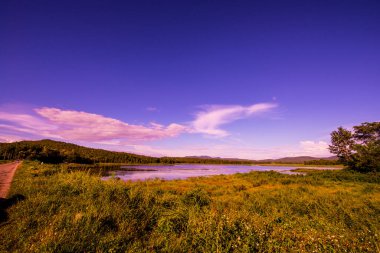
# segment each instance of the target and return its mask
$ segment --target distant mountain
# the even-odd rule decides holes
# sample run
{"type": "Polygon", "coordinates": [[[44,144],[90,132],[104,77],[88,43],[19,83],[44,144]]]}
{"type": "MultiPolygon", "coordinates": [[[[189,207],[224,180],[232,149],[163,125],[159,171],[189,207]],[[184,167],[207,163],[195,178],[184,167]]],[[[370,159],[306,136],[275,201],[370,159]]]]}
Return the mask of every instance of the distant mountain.
{"type": "Polygon", "coordinates": [[[322,158],[318,157],[304,156],[298,156],[296,157],[287,157],[276,159],[270,159],[258,160],[258,162],[278,163],[302,163],[315,160],[323,160],[334,161],[338,160],[338,158],[334,156],[322,158]]]}

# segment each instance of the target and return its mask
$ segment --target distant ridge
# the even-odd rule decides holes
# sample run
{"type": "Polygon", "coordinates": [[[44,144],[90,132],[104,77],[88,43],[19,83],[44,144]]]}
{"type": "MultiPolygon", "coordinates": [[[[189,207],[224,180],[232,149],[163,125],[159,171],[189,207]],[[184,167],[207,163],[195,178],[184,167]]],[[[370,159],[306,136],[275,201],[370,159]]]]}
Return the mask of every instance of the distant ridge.
{"type": "Polygon", "coordinates": [[[335,156],[326,157],[320,158],[322,157],[301,156],[297,156],[295,157],[287,157],[276,159],[269,159],[259,160],[259,162],[263,162],[276,163],[276,162],[281,163],[301,163],[309,161],[318,160],[322,160],[335,161],[339,159],[335,156]]]}

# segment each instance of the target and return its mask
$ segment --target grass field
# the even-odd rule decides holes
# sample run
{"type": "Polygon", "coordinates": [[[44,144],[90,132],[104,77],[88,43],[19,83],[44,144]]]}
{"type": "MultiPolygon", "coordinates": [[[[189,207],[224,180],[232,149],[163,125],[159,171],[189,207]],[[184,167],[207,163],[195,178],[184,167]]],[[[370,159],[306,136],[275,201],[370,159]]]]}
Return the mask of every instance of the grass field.
{"type": "Polygon", "coordinates": [[[173,252],[379,252],[380,212],[380,176],[375,174],[362,174],[344,170],[332,171],[314,171],[305,175],[285,175],[272,172],[253,172],[245,174],[225,175],[169,181],[154,180],[143,182],[130,182],[126,183],[116,179],[102,181],[99,176],[90,173],[75,171],[67,172],[65,165],[42,165],[31,162],[25,162],[17,172],[11,190],[9,203],[5,206],[3,220],[0,226],[0,251],[39,252],[143,252],[150,251],[173,252]]]}

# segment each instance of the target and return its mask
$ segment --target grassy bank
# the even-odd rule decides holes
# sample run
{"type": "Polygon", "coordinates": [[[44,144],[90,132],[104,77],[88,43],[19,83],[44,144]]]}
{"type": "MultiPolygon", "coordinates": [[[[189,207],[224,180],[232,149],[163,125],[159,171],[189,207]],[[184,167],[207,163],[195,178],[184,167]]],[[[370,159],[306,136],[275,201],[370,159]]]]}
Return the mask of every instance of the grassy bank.
{"type": "Polygon", "coordinates": [[[320,171],[311,173],[305,176],[297,175],[285,175],[272,172],[259,172],[169,181],[153,180],[145,182],[124,183],[116,179],[103,182],[98,176],[80,171],[67,172],[65,165],[42,165],[25,161],[21,168],[17,171],[10,195],[17,195],[16,200],[4,210],[8,215],[0,226],[0,251],[39,252],[135,252],[148,251],[181,252],[287,252],[291,251],[312,252],[379,252],[380,208],[380,176],[343,171],[320,171]]]}

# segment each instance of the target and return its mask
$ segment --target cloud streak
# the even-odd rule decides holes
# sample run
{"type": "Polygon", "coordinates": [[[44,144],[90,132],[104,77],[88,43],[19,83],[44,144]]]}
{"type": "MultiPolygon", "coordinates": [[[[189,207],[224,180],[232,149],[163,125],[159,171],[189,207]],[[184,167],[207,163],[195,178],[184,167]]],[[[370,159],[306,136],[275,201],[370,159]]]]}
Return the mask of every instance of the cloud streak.
{"type": "Polygon", "coordinates": [[[132,125],[119,120],[103,116],[98,114],[94,114],[80,111],[68,110],[63,110],[56,108],[43,107],[34,110],[35,115],[0,112],[0,120],[6,123],[0,124],[0,129],[23,133],[27,133],[42,137],[57,138],[72,141],[85,141],[92,142],[107,141],[117,139],[124,139],[133,142],[146,141],[174,137],[186,131],[186,127],[182,125],[173,123],[167,126],[157,124],[153,124],[149,126],[137,125],[132,125]]]}
{"type": "Polygon", "coordinates": [[[278,106],[277,104],[271,103],[260,103],[247,106],[234,105],[232,106],[211,106],[207,108],[203,111],[197,112],[195,120],[191,124],[193,132],[206,134],[219,137],[223,137],[229,135],[228,132],[219,127],[237,120],[246,118],[266,112],[267,112],[278,106]]]}
{"type": "Polygon", "coordinates": [[[13,113],[5,111],[0,111],[0,128],[2,135],[23,136],[38,138],[50,138],[61,139],[71,141],[100,142],[108,142],[116,140],[120,140],[133,143],[156,140],[175,137],[184,133],[200,133],[211,136],[223,137],[230,134],[220,127],[224,125],[240,119],[247,118],[264,112],[268,112],[278,105],[271,103],[262,103],[248,106],[232,105],[234,106],[209,106],[203,110],[196,113],[196,117],[193,121],[185,125],[183,124],[173,123],[166,126],[152,122],[148,125],[139,125],[129,124],[120,120],[97,114],[73,110],[65,110],[57,108],[44,107],[35,109],[30,113],[13,113]]]}

